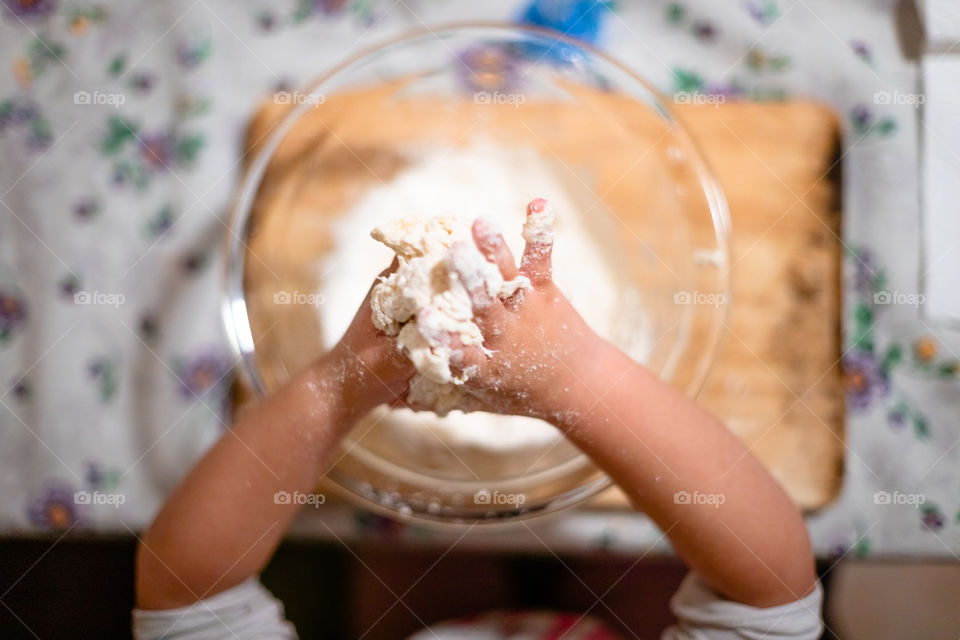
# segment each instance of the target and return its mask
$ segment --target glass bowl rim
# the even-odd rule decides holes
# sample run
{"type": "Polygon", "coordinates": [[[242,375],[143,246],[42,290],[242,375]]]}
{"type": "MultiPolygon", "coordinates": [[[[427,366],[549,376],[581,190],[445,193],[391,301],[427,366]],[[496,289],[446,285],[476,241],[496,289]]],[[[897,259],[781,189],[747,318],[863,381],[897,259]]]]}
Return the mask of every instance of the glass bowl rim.
{"type": "MultiPolygon", "coordinates": [[[[700,393],[712,368],[720,341],[720,329],[729,315],[730,299],[730,222],[728,205],[724,194],[698,144],[670,106],[672,102],[638,73],[616,58],[587,43],[552,29],[499,21],[459,21],[415,28],[370,45],[341,60],[303,85],[308,96],[344,72],[391,48],[429,36],[456,35],[470,31],[492,32],[505,38],[525,34],[545,38],[581,50],[617,69],[649,95],[654,109],[675,130],[693,155],[687,160],[695,171],[709,208],[717,247],[718,287],[725,297],[706,343],[703,362],[687,391],[693,399],[700,393]]],[[[244,291],[245,262],[247,245],[245,241],[253,205],[265,172],[276,149],[297,122],[313,105],[306,101],[291,110],[275,128],[238,179],[240,187],[234,199],[226,235],[221,288],[221,315],[234,359],[242,363],[240,375],[249,385],[258,400],[269,394],[259,373],[244,291]]],[[[330,468],[320,481],[334,484],[337,492],[364,509],[400,520],[437,527],[460,527],[477,525],[503,525],[556,514],[583,503],[612,485],[612,480],[604,474],[557,495],[531,509],[504,512],[490,517],[461,519],[418,512],[403,512],[375,501],[358,491],[358,481],[353,478],[338,479],[334,469],[330,468]]]]}

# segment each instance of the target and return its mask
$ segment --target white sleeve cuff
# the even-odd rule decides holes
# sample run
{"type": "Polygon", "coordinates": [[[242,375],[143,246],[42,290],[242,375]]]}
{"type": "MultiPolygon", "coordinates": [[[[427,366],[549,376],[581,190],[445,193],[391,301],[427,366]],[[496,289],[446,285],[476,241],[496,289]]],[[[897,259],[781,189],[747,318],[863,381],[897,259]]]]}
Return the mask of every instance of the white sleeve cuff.
{"type": "Polygon", "coordinates": [[[818,580],[812,593],[796,601],[772,607],[759,608],[728,600],[711,589],[698,574],[690,572],[670,602],[671,609],[678,619],[678,624],[666,630],[660,640],[751,640],[763,638],[769,640],[817,640],[821,636],[823,628],[821,613],[823,590],[818,580]]]}
{"type": "Polygon", "coordinates": [[[133,635],[136,640],[217,640],[223,639],[240,640],[297,640],[296,628],[284,619],[283,605],[253,577],[247,581],[211,597],[180,608],[164,610],[146,610],[134,609],[133,614],[133,635]]]}

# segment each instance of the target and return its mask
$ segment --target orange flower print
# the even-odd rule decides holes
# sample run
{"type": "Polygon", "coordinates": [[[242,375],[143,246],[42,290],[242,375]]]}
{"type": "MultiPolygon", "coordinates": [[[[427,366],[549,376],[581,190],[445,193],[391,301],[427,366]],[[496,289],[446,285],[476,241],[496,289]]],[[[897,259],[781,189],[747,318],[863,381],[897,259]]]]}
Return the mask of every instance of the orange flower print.
{"type": "Polygon", "coordinates": [[[937,353],[937,346],[935,340],[927,335],[916,340],[914,344],[914,354],[918,361],[925,362],[929,362],[933,360],[937,353]]]}
{"type": "Polygon", "coordinates": [[[31,66],[28,59],[22,57],[14,60],[12,67],[12,73],[14,77],[21,89],[27,89],[32,85],[33,77],[31,66]]]}

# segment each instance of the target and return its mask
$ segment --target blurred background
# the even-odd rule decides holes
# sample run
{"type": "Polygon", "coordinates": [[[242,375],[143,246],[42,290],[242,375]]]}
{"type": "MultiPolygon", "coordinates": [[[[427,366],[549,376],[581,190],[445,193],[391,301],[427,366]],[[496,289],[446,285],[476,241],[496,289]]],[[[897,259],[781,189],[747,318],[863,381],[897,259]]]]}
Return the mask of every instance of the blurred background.
{"type": "MultiPolygon", "coordinates": [[[[827,638],[960,638],[960,362],[960,219],[955,208],[960,189],[960,5],[936,0],[633,0],[492,0],[336,0],[108,2],[2,0],[0,11],[0,528],[0,634],[3,638],[128,637],[135,539],[195,459],[223,433],[238,397],[238,365],[221,320],[224,248],[238,183],[260,139],[257,117],[290,102],[297,89],[339,61],[394,35],[456,21],[487,20],[552,28],[608,52],[644,77],[668,99],[706,157],[730,204],[731,309],[701,401],[724,418],[805,510],[827,595],[827,638]]],[[[655,528],[614,490],[574,510],[503,531],[451,532],[392,520],[334,499],[305,513],[263,576],[304,638],[398,638],[436,620],[499,608],[548,608],[596,615],[628,637],[651,637],[671,620],[667,603],[684,573],[655,528]]]]}

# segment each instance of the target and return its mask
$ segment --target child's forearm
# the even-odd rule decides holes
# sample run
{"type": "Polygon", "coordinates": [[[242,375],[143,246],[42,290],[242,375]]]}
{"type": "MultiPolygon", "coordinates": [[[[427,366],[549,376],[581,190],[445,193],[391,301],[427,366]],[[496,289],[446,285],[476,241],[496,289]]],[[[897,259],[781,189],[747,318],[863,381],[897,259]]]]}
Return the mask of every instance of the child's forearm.
{"type": "Polygon", "coordinates": [[[726,597],[756,606],[770,606],[796,600],[808,594],[814,583],[815,574],[807,532],[799,512],[765,469],[722,424],[674,389],[612,347],[607,345],[586,371],[572,373],[570,403],[554,422],[624,489],[636,507],[647,513],[666,533],[680,557],[726,597]]]}
{"type": "Polygon", "coordinates": [[[358,409],[343,392],[343,371],[331,370],[346,367],[320,361],[274,395],[243,413],[235,424],[204,457],[172,495],[144,537],[138,550],[137,595],[139,608],[160,609],[186,605],[240,583],[263,569],[300,505],[275,499],[276,492],[311,494],[329,461],[336,443],[358,409]]]}

